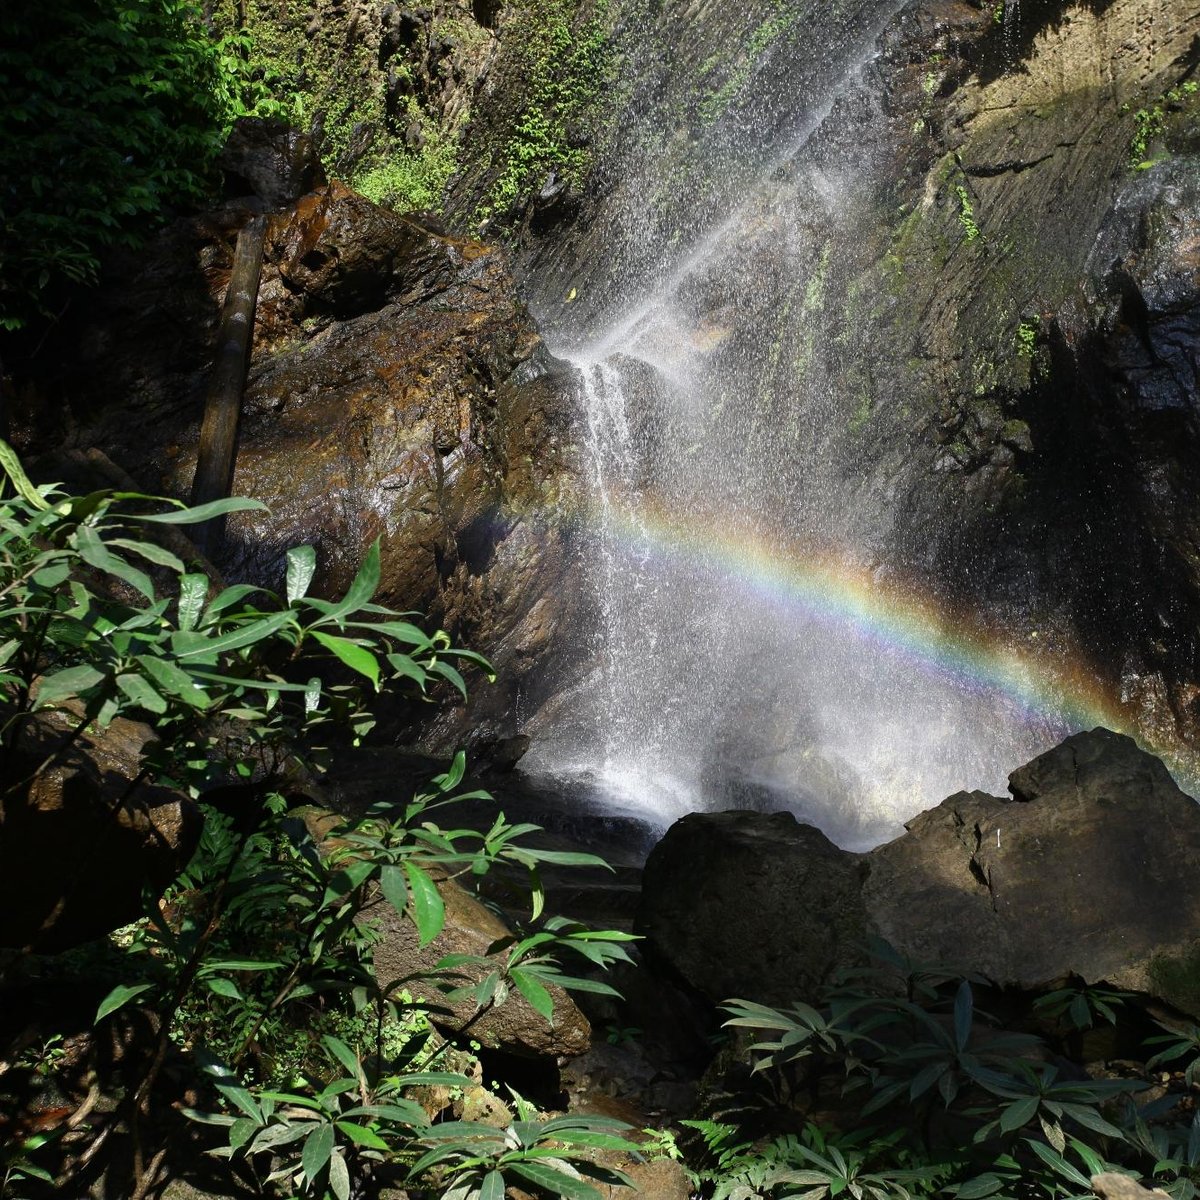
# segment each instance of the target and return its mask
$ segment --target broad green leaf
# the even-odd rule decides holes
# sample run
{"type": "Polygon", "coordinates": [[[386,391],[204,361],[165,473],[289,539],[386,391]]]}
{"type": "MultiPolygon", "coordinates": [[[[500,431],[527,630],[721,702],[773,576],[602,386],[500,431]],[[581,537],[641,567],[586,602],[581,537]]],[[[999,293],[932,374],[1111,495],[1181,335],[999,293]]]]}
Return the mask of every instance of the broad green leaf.
{"type": "Polygon", "coordinates": [[[510,972],[511,980],[521,994],[535,1010],[540,1015],[549,1023],[553,1023],[554,1002],[550,992],[535,976],[524,970],[515,969],[510,972]]]}
{"type": "Polygon", "coordinates": [[[351,1189],[351,1184],[348,1169],[343,1156],[340,1151],[335,1151],[331,1157],[329,1165],[329,1186],[336,1200],[349,1200],[351,1189]]]}
{"type": "Polygon", "coordinates": [[[47,510],[51,507],[34,486],[26,474],[15,451],[6,441],[0,440],[0,467],[8,477],[19,494],[36,509],[47,510]]]}
{"type": "Polygon", "coordinates": [[[52,590],[58,587],[70,576],[70,565],[65,562],[57,562],[40,569],[32,575],[32,582],[43,589],[52,590]]]}
{"type": "Polygon", "coordinates": [[[348,1121],[339,1120],[335,1122],[336,1126],[350,1141],[373,1149],[388,1150],[388,1143],[375,1132],[364,1126],[348,1121]]]}
{"type": "Polygon", "coordinates": [[[134,659],[162,690],[182,700],[193,707],[201,709],[209,707],[211,702],[209,696],[193,678],[177,666],[172,660],[148,655],[138,655],[134,659]]]}
{"type": "Polygon", "coordinates": [[[334,1144],[334,1127],[327,1123],[320,1123],[307,1137],[304,1144],[301,1157],[302,1170],[308,1182],[312,1184],[330,1162],[334,1144]]]}
{"type": "Polygon", "coordinates": [[[217,616],[238,604],[251,595],[265,592],[265,590],[249,584],[237,584],[224,589],[216,596],[203,613],[200,624],[205,627],[214,622],[217,616]]]}
{"type": "Polygon", "coordinates": [[[37,702],[39,706],[49,705],[64,699],[75,697],[103,682],[106,676],[92,666],[80,665],[57,672],[43,679],[38,690],[37,702]]]}
{"type": "Polygon", "coordinates": [[[241,992],[232,980],[220,976],[206,978],[205,981],[209,989],[216,995],[235,1000],[243,999],[241,992]]]}
{"type": "Polygon", "coordinates": [[[76,528],[73,539],[75,546],[84,562],[125,582],[151,601],[155,598],[154,586],[148,576],[121,558],[111,553],[93,528],[82,524],[76,528]]]}
{"type": "Polygon", "coordinates": [[[960,1053],[966,1048],[970,1035],[973,1018],[973,997],[969,981],[963,980],[960,984],[956,996],[954,1008],[954,1029],[956,1048],[960,1053]]]}
{"type": "Polygon", "coordinates": [[[1032,1096],[1023,1099],[1005,1108],[1000,1115],[1000,1127],[1003,1132],[1010,1132],[1021,1127],[1031,1120],[1037,1112],[1039,1105],[1039,1097],[1032,1096]]]}
{"type": "Polygon", "coordinates": [[[407,655],[393,652],[386,655],[386,659],[398,676],[411,679],[423,690],[428,679],[428,673],[413,659],[407,655]]]}
{"type": "Polygon", "coordinates": [[[314,629],[310,635],[333,653],[336,657],[353,670],[369,679],[378,691],[380,680],[380,672],[379,663],[374,654],[346,638],[326,634],[314,629]]]}
{"type": "Polygon", "coordinates": [[[189,631],[195,628],[206,601],[209,587],[209,581],[206,575],[198,573],[186,573],[180,578],[178,604],[178,625],[181,630],[189,631]]]}
{"type": "Polygon", "coordinates": [[[405,883],[403,871],[397,866],[389,864],[381,868],[379,881],[381,890],[385,898],[399,914],[403,914],[408,904],[408,891],[405,883]]]}
{"type": "Polygon", "coordinates": [[[430,663],[428,669],[430,673],[439,675],[451,683],[465,699],[468,695],[465,681],[459,672],[453,667],[441,660],[430,663]]]}
{"type": "Polygon", "coordinates": [[[372,599],[379,584],[381,572],[380,542],[378,537],[368,551],[353,581],[344,598],[329,611],[325,619],[338,618],[359,610],[372,599]]]}
{"type": "Polygon", "coordinates": [[[289,610],[283,610],[257,621],[239,627],[214,637],[206,637],[201,635],[176,633],[172,638],[173,648],[180,659],[200,655],[214,655],[245,647],[269,638],[294,620],[294,614],[289,610]]]}
{"type": "Polygon", "coordinates": [[[353,1050],[342,1040],[331,1035],[325,1035],[320,1039],[327,1051],[334,1056],[351,1075],[357,1077],[361,1071],[359,1060],[353,1050]]]}
{"type": "Polygon", "coordinates": [[[557,1195],[563,1196],[570,1200],[601,1200],[601,1194],[597,1189],[579,1179],[556,1170],[536,1161],[518,1160],[509,1164],[509,1170],[524,1177],[539,1187],[557,1195]]]}
{"type": "Polygon", "coordinates": [[[134,985],[119,985],[112,990],[99,1005],[94,1021],[95,1024],[119,1009],[136,997],[153,988],[156,984],[149,982],[145,982],[134,985]]]}
{"type": "Polygon", "coordinates": [[[435,884],[425,871],[411,862],[406,862],[403,867],[408,879],[411,896],[410,914],[417,928],[420,946],[425,946],[441,932],[445,918],[444,904],[435,884]]]}
{"type": "Polygon", "coordinates": [[[286,582],[286,597],[289,606],[306,594],[316,569],[316,552],[314,547],[306,545],[290,548],[287,553],[286,582]]]}
{"type": "Polygon", "coordinates": [[[504,1200],[505,1192],[505,1182],[503,1174],[497,1170],[491,1170],[483,1179],[480,1186],[478,1200],[504,1200]]]}
{"type": "Polygon", "coordinates": [[[136,517],[140,521],[170,525],[182,525],[199,523],[229,513],[243,511],[269,511],[266,505],[258,501],[239,497],[232,497],[214,501],[194,507],[181,508],[162,514],[143,514],[136,517]]]}
{"type": "Polygon", "coordinates": [[[143,677],[130,673],[124,673],[116,677],[117,687],[135,704],[154,714],[164,714],[167,709],[167,703],[143,677]]]}
{"type": "Polygon", "coordinates": [[[181,574],[185,572],[185,565],[175,554],[158,544],[121,538],[109,539],[109,546],[116,546],[137,554],[156,565],[166,567],[181,574]]]}

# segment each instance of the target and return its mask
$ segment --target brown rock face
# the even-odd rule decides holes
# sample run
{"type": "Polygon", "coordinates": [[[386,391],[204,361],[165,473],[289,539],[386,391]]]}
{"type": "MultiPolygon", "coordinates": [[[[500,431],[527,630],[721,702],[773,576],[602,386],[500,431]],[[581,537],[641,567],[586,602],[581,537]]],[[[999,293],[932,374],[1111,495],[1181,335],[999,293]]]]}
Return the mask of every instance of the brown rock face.
{"type": "MultiPolygon", "coordinates": [[[[373,540],[380,539],[384,555],[380,600],[446,624],[460,641],[493,656],[502,685],[479,699],[469,721],[459,710],[443,714],[439,736],[454,746],[469,728],[483,737],[510,732],[517,697],[539,687],[540,667],[561,651],[557,630],[575,619],[580,602],[570,536],[575,487],[569,461],[573,382],[569,373],[548,354],[514,287],[504,254],[494,246],[439,234],[333,183],[305,196],[271,219],[233,489],[268,503],[271,515],[230,524],[221,568],[227,577],[280,587],[285,549],[305,542],[318,547],[318,594],[344,591],[373,540]]],[[[136,263],[129,260],[69,334],[72,351],[46,355],[35,387],[42,405],[17,433],[24,449],[58,444],[62,409],[75,413],[80,443],[99,447],[149,490],[185,497],[190,491],[208,362],[234,234],[249,210],[235,205],[165,230],[136,263]]]]}
{"type": "MultiPolygon", "coordinates": [[[[0,945],[54,952],[96,938],[141,915],[143,888],[162,889],[182,869],[195,848],[201,825],[198,811],[183,795],[162,787],[130,785],[138,774],[142,749],[152,734],[146,726],[119,718],[101,733],[84,735],[26,789],[0,796],[0,945]]],[[[15,783],[21,770],[31,771],[63,741],[68,726],[59,718],[40,719],[23,741],[20,754],[8,762],[15,783]]]]}
{"type": "MultiPolygon", "coordinates": [[[[412,990],[451,1011],[431,1014],[433,1023],[454,1032],[465,1030],[485,1046],[528,1057],[553,1058],[578,1056],[588,1049],[591,1039],[591,1025],[565,991],[552,984],[549,989],[554,1001],[554,1019],[551,1025],[513,990],[499,1006],[478,1013],[473,997],[448,1002],[434,991],[415,983],[412,990]]],[[[512,934],[503,921],[453,881],[443,879],[438,887],[446,906],[446,923],[442,932],[427,947],[420,947],[414,925],[382,900],[365,915],[381,929],[382,938],[374,951],[375,968],[381,987],[416,973],[429,974],[443,957],[452,954],[486,955],[491,944],[512,934]]],[[[465,978],[450,981],[456,986],[478,983],[486,973],[483,968],[468,964],[457,969],[465,978]]]]}
{"type": "Polygon", "coordinates": [[[1200,806],[1177,788],[1163,764],[1121,735],[1100,729],[1073,736],[1010,776],[1010,800],[963,792],[910,822],[906,835],[872,853],[863,897],[873,925],[896,946],[920,961],[947,963],[982,974],[998,982],[1027,988],[1062,981],[1069,975],[1153,994],[1188,1012],[1200,1011],[1200,806]]]}

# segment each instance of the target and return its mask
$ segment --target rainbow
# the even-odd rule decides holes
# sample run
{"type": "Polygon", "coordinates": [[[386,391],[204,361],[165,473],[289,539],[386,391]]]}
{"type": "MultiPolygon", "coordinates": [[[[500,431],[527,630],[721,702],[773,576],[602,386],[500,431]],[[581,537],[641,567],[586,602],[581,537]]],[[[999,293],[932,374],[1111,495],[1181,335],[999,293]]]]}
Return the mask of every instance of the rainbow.
{"type": "Polygon", "coordinates": [[[611,502],[590,512],[590,522],[628,551],[650,557],[663,564],[718,572],[726,584],[776,608],[852,634],[859,640],[904,657],[926,671],[978,692],[1000,694],[1030,717],[1072,731],[1102,726],[1134,736],[1184,778],[1195,779],[1195,759],[1177,739],[1148,738],[1145,717],[1117,700],[1113,686],[1072,647],[1037,630],[1018,631],[990,626],[976,615],[951,615],[933,598],[896,577],[884,578],[833,548],[769,539],[750,521],[724,514],[696,513],[684,516],[646,503],[611,502]]]}

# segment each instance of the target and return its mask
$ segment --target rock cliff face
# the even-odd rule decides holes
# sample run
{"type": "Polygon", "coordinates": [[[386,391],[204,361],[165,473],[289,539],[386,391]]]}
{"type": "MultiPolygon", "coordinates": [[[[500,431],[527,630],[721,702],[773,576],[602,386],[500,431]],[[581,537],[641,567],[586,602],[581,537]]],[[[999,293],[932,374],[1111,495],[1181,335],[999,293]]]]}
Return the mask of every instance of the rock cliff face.
{"type": "MultiPolygon", "coordinates": [[[[304,196],[271,217],[234,488],[271,506],[263,520],[231,521],[220,565],[229,576],[280,587],[286,548],[306,542],[318,548],[318,584],[328,595],[345,590],[371,542],[383,543],[381,602],[428,613],[475,646],[486,645],[502,669],[499,687],[481,693],[471,724],[478,738],[494,733],[488,717],[515,713],[528,686],[528,668],[556,653],[558,623],[579,620],[569,531],[576,493],[568,468],[572,380],[547,352],[514,287],[503,252],[494,246],[441,234],[388,211],[335,183],[304,196]]],[[[186,497],[191,485],[207,371],[233,235],[246,209],[237,205],[174,226],[122,270],[66,337],[77,351],[44,359],[18,439],[34,450],[60,441],[59,420],[69,420],[68,444],[99,448],[147,490],[186,497]]],[[[61,478],[63,464],[52,452],[40,469],[61,478]]],[[[448,708],[441,717],[457,739],[459,713],[448,708]]]]}
{"type": "Polygon", "coordinates": [[[1049,658],[1077,656],[1123,703],[1132,722],[1165,745],[1196,739],[1200,563],[1196,555],[1194,444],[1199,435],[1200,114],[1195,5],[1187,0],[988,6],[951,0],[921,0],[898,11],[862,5],[846,24],[802,12],[797,29],[844,55],[848,30],[880,29],[875,56],[832,87],[796,45],[801,34],[784,21],[722,57],[743,63],[721,105],[695,88],[693,109],[664,107],[696,70],[686,50],[717,18],[703,9],[661,9],[680,49],[658,65],[657,111],[676,138],[639,170],[626,170],[638,147],[614,143],[576,222],[522,248],[536,309],[555,339],[585,338],[609,326],[615,294],[628,297],[707,238],[672,297],[684,343],[705,347],[709,396],[751,395],[760,437],[746,457],[776,456],[778,473],[839,497],[816,515],[797,513],[791,528],[851,546],[865,566],[902,576],[946,608],[982,612],[1014,642],[1049,658]],[[791,114],[811,114],[802,150],[781,152],[775,172],[721,170],[721,142],[759,136],[780,149],[778,110],[754,111],[749,92],[781,105],[792,82],[791,114]],[[694,163],[717,162],[719,179],[701,187],[694,163]],[[834,98],[824,114],[808,103],[809,89],[834,98]]]}
{"type": "Polygon", "coordinates": [[[881,937],[913,963],[949,965],[1002,986],[1033,990],[1060,985],[1070,978],[1148,993],[1194,1016],[1200,1005],[1200,807],[1177,788],[1163,764],[1125,737],[1100,729],[1074,736],[1010,775],[1010,798],[960,792],[909,822],[905,835],[862,856],[842,851],[788,813],[732,812],[690,815],[673,825],[647,861],[638,926],[653,962],[716,1002],[734,993],[772,1004],[814,997],[836,967],[862,954],[866,933],[881,937]]]}
{"type": "MultiPolygon", "coordinates": [[[[423,154],[432,130],[454,130],[456,160],[445,191],[448,224],[510,235],[521,289],[557,342],[587,337],[750,194],[726,235],[737,253],[688,281],[685,336],[706,351],[717,386],[749,395],[763,439],[746,451],[816,445],[841,501],[822,517],[822,535],[853,545],[866,566],[901,572],[948,607],[982,610],[1018,642],[1081,657],[1125,700],[1141,727],[1167,744],[1196,733],[1200,572],[1196,521],[1200,302],[1200,125],[1194,0],[1027,0],[1014,12],[965,0],[719,5],[611,0],[609,5],[440,3],[419,10],[368,1],[353,5],[249,6],[251,28],[287,57],[287,37],[307,36],[294,85],[307,91],[330,165],[348,175],[423,154]],[[332,146],[324,131],[338,103],[340,87],[371,98],[358,145],[332,146]],[[771,156],[800,137],[804,147],[770,172],[771,156]]],[[[569,379],[547,354],[497,250],[389,215],[334,185],[274,222],[237,486],[271,502],[276,524],[236,526],[235,566],[270,578],[286,541],[319,539],[327,587],[340,587],[365,543],[384,538],[389,599],[429,610],[499,662],[516,691],[492,692],[479,716],[528,715],[550,691],[560,657],[556,631],[588,625],[569,540],[579,481],[571,450],[577,431],[569,379]]],[[[240,210],[236,205],[163,234],[151,255],[114,264],[113,284],[31,370],[72,444],[97,443],[147,487],[185,491],[214,318],[240,210]]],[[[26,447],[61,440],[61,428],[21,429],[26,447]]]]}

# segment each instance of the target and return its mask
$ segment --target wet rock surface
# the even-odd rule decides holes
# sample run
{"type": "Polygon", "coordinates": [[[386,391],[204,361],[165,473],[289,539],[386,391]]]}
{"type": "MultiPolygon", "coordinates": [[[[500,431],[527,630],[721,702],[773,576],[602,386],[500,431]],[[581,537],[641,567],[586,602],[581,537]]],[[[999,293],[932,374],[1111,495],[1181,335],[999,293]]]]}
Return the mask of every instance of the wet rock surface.
{"type": "Polygon", "coordinates": [[[1005,987],[1030,990],[1062,984],[1072,977],[1147,994],[1193,1016],[1200,1012],[1200,805],[1178,789],[1163,764],[1126,737],[1099,729],[1075,735],[1012,774],[1008,799],[977,792],[957,794],[911,821],[904,836],[863,856],[841,851],[787,814],[693,814],[674,825],[647,862],[639,927],[647,934],[650,960],[715,1001],[739,995],[769,1003],[812,998],[835,965],[859,954],[865,933],[878,934],[914,961],[950,965],[1005,987]]]}
{"type": "MultiPolygon", "coordinates": [[[[317,590],[331,595],[345,589],[373,540],[380,538],[384,563],[379,600],[446,624],[461,641],[494,657],[503,683],[489,693],[481,688],[470,722],[461,710],[443,709],[435,740],[459,744],[466,728],[485,741],[513,735],[517,698],[537,689],[542,666],[565,649],[556,632],[585,603],[572,579],[571,525],[576,486],[569,462],[573,378],[549,355],[516,293],[504,253],[495,247],[447,235],[382,209],[336,182],[309,194],[271,219],[233,489],[269,504],[269,517],[230,523],[226,551],[218,564],[227,576],[280,587],[286,548],[306,542],[318,548],[317,590]]],[[[61,335],[75,348],[67,358],[48,355],[30,380],[14,435],[26,450],[62,445],[62,418],[68,416],[67,444],[100,448],[148,491],[187,497],[194,471],[196,442],[217,313],[236,231],[252,209],[236,203],[168,228],[136,262],[127,261],[91,309],[61,335]]]]}
{"type": "Polygon", "coordinates": [[[1096,730],[1073,737],[1010,775],[1011,799],[961,793],[909,823],[907,835],[873,852],[863,898],[875,929],[918,961],[949,962],[1007,986],[1029,988],[1061,982],[1071,976],[1150,994],[1195,1015],[1200,1005],[1200,805],[1180,791],[1161,762],[1121,735],[1096,730]]]}
{"type": "Polygon", "coordinates": [[[0,945],[52,953],[99,937],[141,916],[145,889],[157,894],[178,874],[191,856],[200,833],[200,813],[186,797],[168,788],[136,783],[144,746],[153,734],[147,726],[118,717],[103,731],[84,732],[25,788],[14,788],[24,770],[31,773],[66,741],[73,723],[68,712],[41,717],[24,732],[17,753],[5,758],[11,773],[0,801],[0,945]]]}

